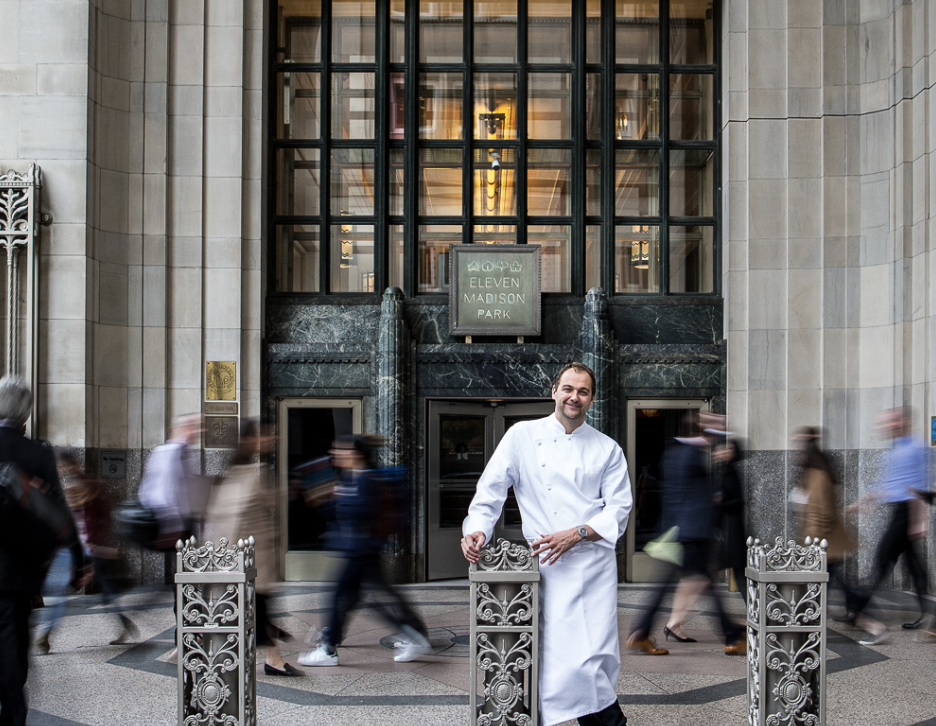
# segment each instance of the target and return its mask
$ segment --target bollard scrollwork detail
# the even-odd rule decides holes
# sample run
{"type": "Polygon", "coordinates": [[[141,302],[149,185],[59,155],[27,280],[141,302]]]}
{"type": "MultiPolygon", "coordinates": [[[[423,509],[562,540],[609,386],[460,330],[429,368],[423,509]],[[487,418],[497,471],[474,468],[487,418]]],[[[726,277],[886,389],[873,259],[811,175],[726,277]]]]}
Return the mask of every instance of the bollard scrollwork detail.
{"type": "Polygon", "coordinates": [[[500,540],[482,550],[480,561],[470,567],[469,575],[474,615],[471,625],[471,694],[472,710],[470,722],[471,726],[537,726],[539,722],[537,697],[538,653],[539,562],[526,543],[512,543],[505,540],[500,540]],[[476,706],[479,696],[484,700],[476,706]]]}
{"type": "Polygon", "coordinates": [[[193,538],[177,544],[177,625],[178,635],[179,723],[185,726],[256,726],[256,687],[255,676],[256,648],[254,539],[240,540],[231,547],[226,539],[199,545],[193,538]]]}
{"type": "Polygon", "coordinates": [[[767,548],[757,540],[749,539],[746,575],[749,583],[747,616],[748,636],[748,723],[752,726],[823,726],[825,722],[825,690],[827,543],[806,538],[804,546],[777,538],[773,547],[767,548]]]}

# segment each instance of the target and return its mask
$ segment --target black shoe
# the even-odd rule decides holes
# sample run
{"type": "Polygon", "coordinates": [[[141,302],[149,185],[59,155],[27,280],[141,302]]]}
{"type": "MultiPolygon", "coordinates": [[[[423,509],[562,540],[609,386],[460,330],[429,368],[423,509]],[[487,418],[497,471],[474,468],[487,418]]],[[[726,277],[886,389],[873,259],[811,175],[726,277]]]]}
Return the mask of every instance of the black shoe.
{"type": "Polygon", "coordinates": [[[918,629],[924,622],[925,616],[921,615],[919,618],[912,622],[904,623],[900,626],[904,629],[911,630],[918,629]]]}
{"type": "Polygon", "coordinates": [[[854,625],[856,617],[856,613],[852,612],[848,612],[844,615],[835,616],[832,618],[834,622],[839,622],[854,625]]]}
{"type": "Polygon", "coordinates": [[[672,636],[677,642],[686,643],[694,643],[698,641],[694,638],[688,637],[681,637],[671,630],[668,626],[664,626],[663,630],[666,641],[668,641],[672,636]]]}
{"type": "Polygon", "coordinates": [[[287,676],[291,677],[298,676],[304,676],[304,672],[292,666],[288,663],[284,663],[284,668],[281,670],[274,667],[268,664],[264,664],[264,674],[270,676],[287,676]]]}

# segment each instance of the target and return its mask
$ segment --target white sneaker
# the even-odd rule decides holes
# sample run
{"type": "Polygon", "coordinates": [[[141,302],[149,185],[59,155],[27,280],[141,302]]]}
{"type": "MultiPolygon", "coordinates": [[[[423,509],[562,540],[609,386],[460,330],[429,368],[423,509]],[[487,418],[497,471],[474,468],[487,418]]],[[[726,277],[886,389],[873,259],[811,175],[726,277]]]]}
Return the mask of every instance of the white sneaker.
{"type": "Polygon", "coordinates": [[[320,645],[319,647],[300,656],[298,661],[301,665],[308,666],[339,666],[339,661],[337,651],[329,653],[325,645],[320,645]]]}
{"type": "Polygon", "coordinates": [[[431,653],[431,647],[427,639],[422,635],[410,627],[404,625],[403,632],[403,641],[394,644],[400,650],[394,657],[394,662],[409,662],[421,656],[431,653]]]}

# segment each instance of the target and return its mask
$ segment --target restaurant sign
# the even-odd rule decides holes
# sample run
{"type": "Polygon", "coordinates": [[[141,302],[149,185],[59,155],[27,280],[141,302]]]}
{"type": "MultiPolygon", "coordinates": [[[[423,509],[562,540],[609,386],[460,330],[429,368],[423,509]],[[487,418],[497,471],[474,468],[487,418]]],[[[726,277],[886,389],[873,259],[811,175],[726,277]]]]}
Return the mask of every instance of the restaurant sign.
{"type": "Polygon", "coordinates": [[[450,256],[452,268],[450,278],[450,335],[539,335],[541,331],[541,292],[540,247],[536,245],[451,245],[450,256]]]}

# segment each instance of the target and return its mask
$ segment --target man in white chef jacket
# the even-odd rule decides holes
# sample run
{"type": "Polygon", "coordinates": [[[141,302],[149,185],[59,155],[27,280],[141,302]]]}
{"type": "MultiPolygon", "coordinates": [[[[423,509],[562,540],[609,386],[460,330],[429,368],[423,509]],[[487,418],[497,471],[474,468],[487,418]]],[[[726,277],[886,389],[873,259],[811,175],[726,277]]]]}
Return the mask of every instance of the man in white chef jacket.
{"type": "Polygon", "coordinates": [[[482,546],[490,540],[509,488],[513,486],[521,514],[524,535],[541,561],[541,661],[539,692],[541,724],[548,726],[577,718],[580,726],[625,726],[626,720],[617,701],[615,688],[620,668],[617,610],[617,574],[615,544],[625,531],[632,504],[631,486],[623,453],[616,442],[584,422],[595,395],[594,373],[582,363],[570,363],[561,369],[552,386],[555,413],[542,419],[517,423],[507,431],[484,470],[463,525],[462,551],[469,562],[478,562],[482,546]]]}

